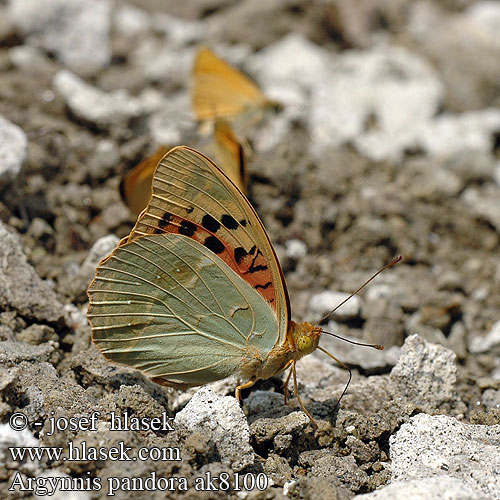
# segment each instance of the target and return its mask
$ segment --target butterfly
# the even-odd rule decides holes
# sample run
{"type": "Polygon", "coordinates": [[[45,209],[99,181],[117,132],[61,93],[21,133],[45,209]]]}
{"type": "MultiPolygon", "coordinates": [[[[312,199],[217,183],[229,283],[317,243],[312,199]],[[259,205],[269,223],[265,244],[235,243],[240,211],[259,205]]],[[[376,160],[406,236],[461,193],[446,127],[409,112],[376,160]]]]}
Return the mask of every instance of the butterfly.
{"type": "MultiPolygon", "coordinates": [[[[119,187],[122,199],[129,208],[132,214],[137,217],[147,205],[151,196],[153,175],[159,161],[170,150],[165,146],[160,146],[154,153],[142,161],[122,177],[119,187]]],[[[248,177],[246,167],[246,155],[243,147],[237,138],[229,124],[224,119],[217,119],[214,126],[215,149],[222,168],[242,192],[246,193],[247,189],[248,177]]]]}
{"type": "Polygon", "coordinates": [[[214,138],[216,154],[223,170],[227,175],[245,195],[247,194],[248,174],[246,166],[246,154],[243,146],[236,136],[230,125],[226,120],[220,118],[215,121],[214,128],[214,138]]]}
{"type": "Polygon", "coordinates": [[[336,359],[318,345],[322,331],[321,327],[307,322],[298,323],[291,320],[290,303],[283,273],[270,239],[261,221],[249,202],[232,181],[207,157],[191,148],[180,146],[169,151],[160,161],[154,174],[151,199],[146,210],[141,213],[131,233],[120,241],[116,249],[100,263],[88,290],[89,306],[87,316],[92,329],[92,339],[109,361],[138,369],[157,383],[182,389],[206,384],[236,374],[247,382],[235,388],[235,396],[240,402],[242,389],[250,387],[259,379],[266,379],[290,369],[285,387],[293,374],[295,393],[302,409],[317,426],[298,394],[296,376],[296,362],[317,348],[336,359]]]}
{"type": "Polygon", "coordinates": [[[168,152],[169,148],[165,146],[160,146],[152,155],[146,158],[124,175],[120,183],[120,193],[123,200],[127,205],[132,213],[136,216],[146,207],[151,196],[151,187],[154,172],[158,163],[164,155],[168,152]]]}
{"type": "Polygon", "coordinates": [[[267,98],[257,85],[241,72],[217,56],[209,49],[201,46],[195,58],[192,75],[193,84],[192,95],[192,103],[195,113],[199,120],[212,120],[218,118],[230,118],[246,112],[253,112],[267,108],[280,108],[280,104],[267,98]]]}

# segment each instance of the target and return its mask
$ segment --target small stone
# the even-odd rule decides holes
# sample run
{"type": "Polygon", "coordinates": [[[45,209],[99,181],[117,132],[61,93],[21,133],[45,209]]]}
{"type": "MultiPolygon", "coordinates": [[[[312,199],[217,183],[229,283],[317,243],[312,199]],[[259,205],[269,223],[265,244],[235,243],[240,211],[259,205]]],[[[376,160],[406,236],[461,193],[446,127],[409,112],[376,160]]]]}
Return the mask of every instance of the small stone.
{"type": "Polygon", "coordinates": [[[475,336],[470,342],[469,347],[469,351],[476,354],[479,353],[484,353],[489,351],[496,347],[500,346],[500,321],[497,321],[492,327],[490,331],[484,336],[475,336]]]}
{"type": "Polygon", "coordinates": [[[96,272],[96,269],[100,261],[106,257],[117,247],[119,240],[116,236],[111,234],[100,238],[95,242],[86,258],[71,281],[69,286],[71,291],[75,297],[80,297],[84,295],[96,272]]]}
{"type": "Polygon", "coordinates": [[[183,428],[189,431],[195,431],[210,435],[217,449],[223,464],[229,466],[235,471],[239,471],[254,463],[254,453],[249,443],[250,433],[247,421],[236,399],[229,396],[221,397],[217,395],[208,387],[201,387],[182,411],[177,413],[174,422],[174,427],[183,428]]]}
{"type": "Polygon", "coordinates": [[[8,50],[9,58],[12,63],[17,69],[30,73],[42,72],[46,68],[49,61],[46,55],[38,48],[27,45],[19,45],[8,50]]]}
{"type": "Polygon", "coordinates": [[[42,321],[55,322],[59,321],[63,315],[63,306],[59,301],[55,293],[48,283],[40,279],[32,266],[28,263],[18,236],[0,221],[0,307],[6,309],[15,309],[21,316],[42,321]]]}
{"type": "Polygon", "coordinates": [[[125,37],[134,37],[146,33],[151,27],[152,20],[149,14],[145,11],[131,4],[119,4],[114,12],[113,25],[116,32],[125,37]]]}
{"type": "Polygon", "coordinates": [[[29,44],[42,47],[47,50],[55,53],[58,59],[65,65],[79,72],[93,72],[108,65],[111,59],[111,53],[109,36],[110,26],[111,3],[107,0],[73,0],[69,2],[65,0],[10,0],[8,7],[8,14],[12,22],[22,34],[28,38],[29,44]]]}
{"type": "Polygon", "coordinates": [[[26,158],[27,152],[27,137],[23,130],[0,115],[0,189],[18,177],[22,165],[26,158]]]}
{"type": "Polygon", "coordinates": [[[112,126],[121,127],[126,126],[129,120],[140,116],[143,112],[142,102],[122,89],[107,93],[86,83],[76,75],[66,70],[61,70],[54,77],[53,84],[56,91],[60,93],[68,107],[75,116],[100,128],[108,128],[112,126]]]}
{"type": "MultiPolygon", "coordinates": [[[[311,297],[309,305],[312,312],[322,316],[331,311],[350,296],[347,294],[340,292],[326,290],[326,291],[316,294],[311,297]]],[[[345,320],[354,318],[359,315],[361,304],[359,297],[353,296],[335,312],[332,316],[340,320],[345,320]]]]}
{"type": "Polygon", "coordinates": [[[32,345],[21,342],[16,342],[8,340],[0,342],[0,364],[10,367],[14,367],[23,361],[34,362],[38,363],[50,360],[51,355],[55,349],[53,344],[45,343],[41,345],[32,345]]]}
{"type": "Polygon", "coordinates": [[[490,185],[477,187],[469,187],[462,193],[461,197],[473,213],[474,213],[479,217],[490,222],[499,232],[500,230],[500,204],[497,202],[500,195],[500,191],[496,186],[490,185]]]}
{"type": "Polygon", "coordinates": [[[307,255],[307,250],[308,252],[307,245],[302,241],[297,239],[293,239],[285,242],[286,256],[292,259],[299,259],[307,255]]]}
{"type": "Polygon", "coordinates": [[[203,22],[184,19],[164,13],[154,15],[153,21],[153,25],[156,30],[164,34],[167,38],[167,42],[177,47],[183,47],[206,40],[208,34],[209,28],[207,23],[203,22]]]}
{"type": "Polygon", "coordinates": [[[490,151],[494,135],[500,128],[500,110],[491,108],[477,111],[469,111],[459,114],[443,114],[435,118],[423,128],[419,136],[419,143],[423,149],[433,156],[451,156],[459,154],[465,151],[486,152],[490,151]]]}
{"type": "MultiPolygon", "coordinates": [[[[10,447],[35,447],[39,446],[39,442],[27,428],[19,431],[15,431],[11,429],[10,425],[6,424],[0,424],[0,461],[3,470],[18,470],[20,464],[13,460],[11,454],[8,449],[10,447]]],[[[38,462],[31,461],[28,456],[23,464],[23,468],[25,472],[35,473],[40,472],[39,470],[40,466],[38,462]]],[[[4,472],[0,470],[0,479],[5,480],[8,478],[4,476],[4,472]]]]}
{"type": "Polygon", "coordinates": [[[57,342],[59,338],[54,329],[46,325],[33,324],[28,327],[17,334],[16,337],[19,341],[33,345],[39,345],[46,342],[51,341],[57,342]]]}
{"type": "Polygon", "coordinates": [[[481,399],[482,404],[488,408],[500,408],[500,390],[488,389],[483,392],[481,399]]]}

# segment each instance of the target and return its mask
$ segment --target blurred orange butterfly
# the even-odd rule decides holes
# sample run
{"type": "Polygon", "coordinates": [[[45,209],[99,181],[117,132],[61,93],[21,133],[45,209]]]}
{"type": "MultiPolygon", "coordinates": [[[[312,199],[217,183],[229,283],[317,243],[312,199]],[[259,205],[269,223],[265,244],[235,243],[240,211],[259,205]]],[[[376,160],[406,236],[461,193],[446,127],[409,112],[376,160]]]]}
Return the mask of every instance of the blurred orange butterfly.
{"type": "Polygon", "coordinates": [[[228,122],[220,118],[216,120],[214,127],[215,149],[217,157],[222,168],[227,175],[237,186],[244,194],[247,194],[248,176],[246,166],[246,158],[245,149],[234,133],[228,122]]]}
{"type": "Polygon", "coordinates": [[[192,102],[193,108],[199,120],[208,120],[222,117],[229,118],[250,111],[261,110],[267,108],[280,108],[280,104],[267,98],[257,85],[241,72],[217,56],[209,48],[201,47],[196,56],[193,69],[193,83],[192,102]]]}
{"type": "MultiPolygon", "coordinates": [[[[123,176],[120,185],[120,193],[123,200],[134,216],[138,216],[146,207],[151,196],[152,182],[156,166],[170,148],[161,145],[152,155],[146,158],[123,176]]],[[[222,168],[227,175],[243,193],[247,194],[247,182],[246,157],[244,149],[226,120],[218,119],[215,124],[214,134],[216,155],[222,168]]]]}
{"type": "Polygon", "coordinates": [[[161,146],[151,155],[143,160],[131,170],[124,175],[120,183],[120,193],[124,202],[125,202],[134,216],[138,216],[147,205],[151,196],[152,182],[154,172],[157,165],[161,159],[170,149],[165,146],[161,146]]]}

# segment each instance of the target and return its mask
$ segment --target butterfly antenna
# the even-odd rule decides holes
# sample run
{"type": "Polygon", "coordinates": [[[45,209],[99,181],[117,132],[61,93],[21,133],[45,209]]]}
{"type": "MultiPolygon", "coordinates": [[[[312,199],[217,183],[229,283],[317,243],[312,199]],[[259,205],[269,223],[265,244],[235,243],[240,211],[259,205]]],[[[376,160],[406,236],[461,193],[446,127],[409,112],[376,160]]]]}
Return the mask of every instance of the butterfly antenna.
{"type": "Polygon", "coordinates": [[[321,330],[321,333],[327,334],[336,338],[343,341],[356,345],[362,346],[371,347],[378,350],[384,350],[384,346],[379,344],[371,344],[363,343],[351,340],[343,337],[334,333],[325,331],[326,330],[321,330]]]}
{"type": "Polygon", "coordinates": [[[326,320],[330,316],[344,304],[363,289],[366,286],[381,273],[386,269],[398,263],[402,260],[402,256],[400,255],[394,259],[383,267],[373,275],[362,285],[339,304],[332,310],[324,316],[317,322],[314,324],[318,324],[326,320]]]}

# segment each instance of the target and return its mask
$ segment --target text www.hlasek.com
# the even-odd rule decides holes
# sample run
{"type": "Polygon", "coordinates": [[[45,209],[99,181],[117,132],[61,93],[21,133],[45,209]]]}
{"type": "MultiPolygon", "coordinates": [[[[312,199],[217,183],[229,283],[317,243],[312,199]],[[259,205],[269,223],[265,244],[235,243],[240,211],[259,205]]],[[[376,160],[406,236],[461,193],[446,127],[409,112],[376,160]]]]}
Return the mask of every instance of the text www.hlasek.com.
{"type": "Polygon", "coordinates": [[[155,461],[181,461],[180,449],[175,447],[154,447],[150,448],[144,447],[138,449],[136,454],[132,454],[132,448],[125,446],[124,442],[119,442],[117,446],[109,447],[97,447],[88,446],[84,440],[78,445],[70,441],[66,450],[62,447],[10,447],[9,450],[11,457],[14,461],[21,462],[27,459],[34,461],[40,461],[46,459],[50,461],[92,461],[99,460],[104,461],[108,460],[113,461],[132,461],[139,460],[144,461],[149,459],[155,461]]]}

